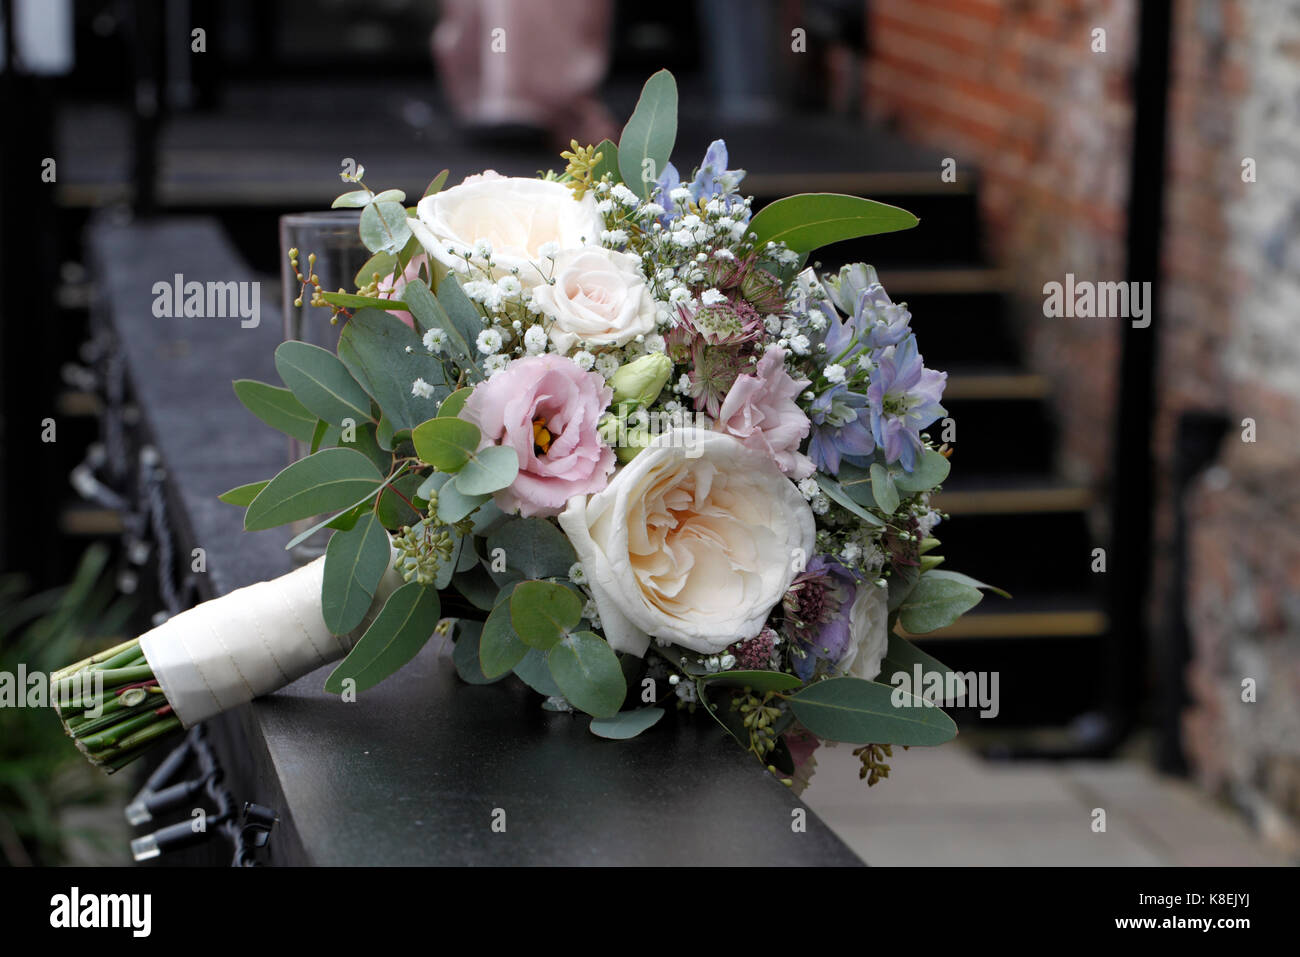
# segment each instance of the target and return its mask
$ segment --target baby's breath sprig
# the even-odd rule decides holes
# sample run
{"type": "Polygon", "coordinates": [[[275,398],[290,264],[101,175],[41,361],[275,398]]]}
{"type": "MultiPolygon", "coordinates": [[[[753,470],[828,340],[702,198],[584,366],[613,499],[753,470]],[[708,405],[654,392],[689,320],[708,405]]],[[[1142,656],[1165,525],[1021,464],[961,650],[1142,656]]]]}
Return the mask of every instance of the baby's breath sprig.
{"type": "Polygon", "coordinates": [[[603,160],[603,153],[598,151],[594,146],[580,146],[576,139],[571,141],[570,149],[561,152],[560,157],[567,160],[565,174],[569,177],[565,184],[574,192],[575,199],[582,199],[588,190],[594,189],[593,175],[595,167],[603,160]]]}

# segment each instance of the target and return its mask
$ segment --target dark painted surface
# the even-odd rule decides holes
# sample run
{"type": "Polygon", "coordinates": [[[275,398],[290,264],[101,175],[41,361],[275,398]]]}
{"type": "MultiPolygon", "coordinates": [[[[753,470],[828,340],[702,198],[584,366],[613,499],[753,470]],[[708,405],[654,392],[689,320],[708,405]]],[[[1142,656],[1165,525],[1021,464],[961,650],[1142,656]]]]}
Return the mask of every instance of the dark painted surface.
{"type": "MultiPolygon", "coordinates": [[[[214,736],[226,750],[226,768],[248,799],[275,806],[282,817],[268,848],[271,863],[362,864],[754,864],[805,865],[862,863],[811,811],[802,834],[791,828],[801,803],[702,715],[694,719],[673,714],[637,741],[613,742],[592,737],[582,716],[542,712],[539,697],[513,679],[487,687],[462,684],[436,639],[400,673],[348,704],[323,693],[324,669],[215,723],[214,736]],[[495,808],[505,811],[505,833],[492,830],[495,808]]],[[[204,220],[174,220],[129,226],[98,225],[89,234],[101,305],[118,333],[143,414],[168,470],[179,549],[206,548],[208,571],[200,586],[211,596],[289,570],[282,531],[243,534],[238,510],[217,501],[216,494],[236,485],[268,477],[286,463],[285,441],[241,409],[229,381],[242,376],[276,382],[271,351],[280,338],[276,287],[263,285],[260,326],[243,330],[236,318],[154,318],[152,285],[181,273],[186,281],[252,279],[216,227],[204,220]]]]}

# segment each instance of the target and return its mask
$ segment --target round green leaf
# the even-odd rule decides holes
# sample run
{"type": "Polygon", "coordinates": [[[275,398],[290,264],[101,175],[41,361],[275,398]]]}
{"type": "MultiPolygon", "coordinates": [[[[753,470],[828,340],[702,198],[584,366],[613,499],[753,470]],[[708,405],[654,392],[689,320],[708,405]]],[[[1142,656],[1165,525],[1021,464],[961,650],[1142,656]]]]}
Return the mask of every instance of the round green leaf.
{"type": "Polygon", "coordinates": [[[473,389],[467,387],[455,391],[443,401],[438,410],[438,417],[451,417],[458,416],[473,389]]]}
{"type": "Polygon", "coordinates": [[[433,466],[442,472],[453,473],[463,468],[475,451],[481,438],[480,430],[473,423],[454,417],[435,417],[419,424],[412,431],[412,440],[417,454],[421,461],[433,466]]]}
{"type": "MultiPolygon", "coordinates": [[[[513,483],[518,473],[519,466],[517,453],[510,446],[489,446],[472,454],[456,476],[455,485],[460,492],[467,496],[489,494],[508,487],[513,483]]],[[[463,421],[458,419],[445,419],[440,421],[463,421]]]]}
{"type": "Polygon", "coordinates": [[[536,692],[547,697],[561,697],[562,693],[550,673],[546,652],[531,647],[525,656],[514,668],[514,673],[536,692]]]}
{"type": "Polygon", "coordinates": [[[453,662],[460,677],[469,684],[489,684],[499,680],[504,675],[489,679],[483,674],[479,659],[481,635],[485,623],[473,620],[461,619],[456,622],[456,638],[453,654],[453,662]]]}
{"type": "Polygon", "coordinates": [[[911,493],[927,491],[941,484],[949,475],[950,465],[948,459],[937,451],[932,449],[925,449],[911,473],[904,471],[900,466],[891,471],[895,486],[901,491],[911,493]]]}
{"type": "Polygon", "coordinates": [[[898,491],[888,471],[878,463],[872,463],[869,471],[873,496],[878,505],[884,513],[891,515],[898,509],[900,502],[898,491]]]}
{"type": "Polygon", "coordinates": [[[508,566],[524,578],[535,579],[565,577],[577,558],[572,546],[564,535],[554,524],[543,518],[526,518],[505,522],[488,536],[487,545],[489,556],[500,549],[508,566]]]}
{"type": "Polygon", "coordinates": [[[790,706],[796,718],[812,733],[823,739],[861,744],[872,743],[913,746],[937,745],[956,736],[956,725],[943,710],[899,689],[849,676],[822,680],[809,685],[790,699],[790,706]]]}
{"type": "Polygon", "coordinates": [[[523,659],[529,649],[514,631],[511,622],[508,593],[500,599],[493,609],[484,625],[480,643],[480,667],[487,678],[496,678],[509,672],[523,659]]]}
{"type": "Polygon", "coordinates": [[[511,623],[516,633],[524,642],[532,647],[544,650],[551,648],[567,632],[578,624],[582,616],[583,602],[575,593],[561,584],[545,581],[528,580],[520,582],[515,588],[510,598],[511,623]]]}
{"type": "Polygon", "coordinates": [[[924,634],[947,626],[980,602],[983,593],[977,588],[960,580],[927,574],[921,576],[915,587],[899,607],[899,622],[906,631],[913,634],[924,634]]]}
{"type": "Polygon", "coordinates": [[[552,675],[567,700],[576,708],[596,717],[608,717],[617,713],[626,696],[626,683],[616,654],[605,640],[590,632],[583,631],[565,635],[548,653],[548,663],[552,675]]]}
{"type": "Polygon", "coordinates": [[[379,406],[392,432],[407,430],[436,414],[438,402],[448,391],[440,362],[427,356],[419,335],[391,313],[376,308],[364,308],[356,312],[346,325],[339,337],[338,358],[354,378],[379,406]],[[433,389],[430,396],[413,394],[412,386],[416,379],[422,379],[433,389]]]}
{"type": "Polygon", "coordinates": [[[412,235],[405,211],[400,202],[386,199],[382,201],[375,201],[365,206],[361,215],[359,231],[363,243],[372,253],[382,251],[396,253],[400,251],[412,235]]]}
{"type": "Polygon", "coordinates": [[[635,737],[655,724],[663,717],[664,711],[657,707],[648,707],[632,711],[623,711],[606,718],[593,718],[590,725],[592,733],[605,738],[622,740],[635,737]]]}

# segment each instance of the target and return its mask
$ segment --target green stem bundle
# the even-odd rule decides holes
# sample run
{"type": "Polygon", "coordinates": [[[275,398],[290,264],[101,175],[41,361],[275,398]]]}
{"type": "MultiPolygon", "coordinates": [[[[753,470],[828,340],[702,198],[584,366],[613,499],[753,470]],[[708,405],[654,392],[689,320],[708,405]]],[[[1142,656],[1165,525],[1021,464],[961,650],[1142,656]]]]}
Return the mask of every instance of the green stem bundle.
{"type": "Polygon", "coordinates": [[[133,639],[62,669],[51,676],[52,699],[65,730],[92,763],[110,773],[128,764],[159,739],[180,730],[182,726],[157,681],[139,646],[138,639],[133,639]]]}

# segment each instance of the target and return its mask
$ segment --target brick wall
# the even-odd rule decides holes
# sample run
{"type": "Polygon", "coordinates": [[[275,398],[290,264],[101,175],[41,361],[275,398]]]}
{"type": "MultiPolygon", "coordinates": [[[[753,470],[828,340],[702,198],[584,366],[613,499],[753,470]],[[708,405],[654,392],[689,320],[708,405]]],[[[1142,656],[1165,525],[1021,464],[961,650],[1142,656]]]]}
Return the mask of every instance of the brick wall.
{"type": "MultiPolygon", "coordinates": [[[[1189,622],[1194,658],[1188,677],[1193,703],[1184,716],[1185,746],[1204,786],[1251,812],[1264,833],[1294,854],[1300,851],[1300,490],[1300,0],[1175,0],[1163,273],[1163,314],[1151,331],[1161,337],[1156,426],[1157,495],[1155,572],[1151,606],[1158,635],[1170,594],[1174,513],[1168,481],[1176,423],[1187,410],[1213,410],[1232,424],[1218,460],[1194,487],[1188,501],[1189,622]],[[1242,702],[1243,679],[1256,681],[1257,702],[1242,702]],[[1242,182],[1243,159],[1254,159],[1255,182],[1242,182]],[[1256,442],[1242,441],[1242,421],[1254,420],[1256,442]]],[[[1121,277],[1137,6],[1128,0],[1080,0],[1059,3],[982,0],[871,0],[867,5],[871,48],[864,75],[864,94],[870,118],[979,166],[989,253],[1013,274],[1029,361],[1054,377],[1065,436],[1061,469],[1076,478],[1105,485],[1118,331],[1114,322],[1043,319],[1041,284],[1068,271],[1097,280],[1121,277]],[[1107,53],[1091,51],[1092,29],[1107,29],[1107,53]]]]}
{"type": "Polygon", "coordinates": [[[1066,429],[1060,462],[1064,473],[1080,481],[1097,481],[1106,468],[1118,336],[1114,322],[1060,320],[1047,324],[1041,313],[1043,283],[1063,280],[1066,272],[1097,281],[1122,279],[1131,112],[1128,88],[1135,43],[1135,9],[1132,0],[1071,0],[1055,3],[984,0],[872,0],[867,4],[869,53],[864,74],[864,97],[869,117],[959,159],[977,166],[988,250],[997,263],[1011,268],[1028,351],[1036,367],[1055,374],[1060,386],[1055,398],[1066,429]],[[1094,29],[1105,29],[1105,52],[1093,52],[1094,29]],[[1083,365],[1089,376],[1068,375],[1083,365]]]}

